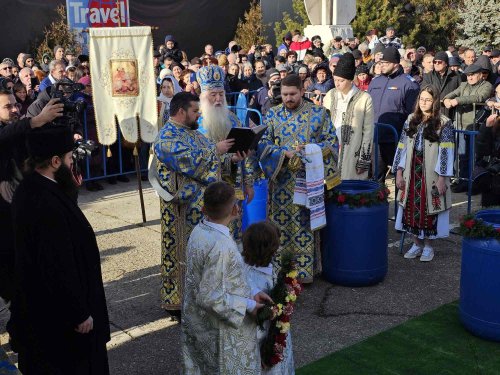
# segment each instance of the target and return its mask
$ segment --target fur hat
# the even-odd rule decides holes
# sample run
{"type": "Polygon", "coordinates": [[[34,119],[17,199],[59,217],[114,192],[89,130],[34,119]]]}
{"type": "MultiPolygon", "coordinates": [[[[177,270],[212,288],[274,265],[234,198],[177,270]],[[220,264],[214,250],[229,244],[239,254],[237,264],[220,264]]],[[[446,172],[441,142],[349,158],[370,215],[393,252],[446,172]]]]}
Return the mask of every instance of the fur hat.
{"type": "Polygon", "coordinates": [[[338,77],[344,78],[352,81],[354,78],[356,70],[355,65],[355,61],[354,56],[350,53],[346,53],[342,55],[337,63],[337,65],[333,74],[338,77]]]}

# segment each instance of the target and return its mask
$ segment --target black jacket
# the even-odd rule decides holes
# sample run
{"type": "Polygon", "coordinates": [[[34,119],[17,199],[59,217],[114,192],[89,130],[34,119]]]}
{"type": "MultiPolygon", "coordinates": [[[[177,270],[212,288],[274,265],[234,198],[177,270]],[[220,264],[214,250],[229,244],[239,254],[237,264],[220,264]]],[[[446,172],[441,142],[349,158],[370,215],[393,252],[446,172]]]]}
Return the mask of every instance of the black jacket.
{"type": "MultiPolygon", "coordinates": [[[[432,86],[440,92],[440,98],[442,101],[444,97],[459,87],[461,82],[461,77],[455,72],[449,69],[443,77],[437,72],[433,71],[429,73],[425,73],[423,76],[422,88],[428,85],[432,86]]],[[[441,107],[441,113],[451,119],[454,120],[455,111],[454,108],[448,109],[443,105],[441,107]]]]}
{"type": "Polygon", "coordinates": [[[14,229],[16,242],[16,256],[15,263],[17,287],[11,307],[11,318],[8,329],[13,339],[14,349],[21,352],[37,353],[58,368],[62,368],[76,359],[93,359],[91,348],[95,345],[102,345],[110,340],[109,321],[102,279],[99,252],[94,232],[77,203],[59,188],[58,184],[35,172],[26,176],[16,191],[12,204],[14,229]],[[86,319],[93,316],[94,328],[89,334],[79,334],[73,330],[86,319]]]}
{"type": "Polygon", "coordinates": [[[27,156],[27,152],[25,144],[25,137],[31,128],[30,124],[30,120],[26,118],[11,124],[0,123],[0,181],[11,181],[15,173],[14,166],[20,170],[22,170],[23,164],[27,156]]]}

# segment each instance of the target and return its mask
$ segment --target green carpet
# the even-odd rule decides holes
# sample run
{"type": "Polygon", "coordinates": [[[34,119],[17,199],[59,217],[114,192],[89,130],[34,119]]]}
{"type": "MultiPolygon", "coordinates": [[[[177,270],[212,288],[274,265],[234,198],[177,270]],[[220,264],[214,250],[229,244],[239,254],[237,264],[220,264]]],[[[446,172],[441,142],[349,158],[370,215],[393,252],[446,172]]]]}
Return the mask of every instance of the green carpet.
{"type": "Polygon", "coordinates": [[[398,326],[367,339],[359,343],[329,355],[297,370],[296,375],[325,375],[329,374],[356,375],[400,374],[405,375],[473,375],[477,374],[486,375],[500,375],[500,343],[483,340],[472,335],[461,325],[458,315],[458,301],[441,307],[398,326]]]}

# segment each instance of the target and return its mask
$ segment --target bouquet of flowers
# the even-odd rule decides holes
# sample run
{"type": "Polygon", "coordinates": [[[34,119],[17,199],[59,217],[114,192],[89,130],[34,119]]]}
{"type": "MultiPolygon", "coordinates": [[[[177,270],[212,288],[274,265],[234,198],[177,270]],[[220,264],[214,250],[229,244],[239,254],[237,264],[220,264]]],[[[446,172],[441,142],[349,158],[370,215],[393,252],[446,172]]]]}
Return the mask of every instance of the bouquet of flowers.
{"type": "Polygon", "coordinates": [[[275,287],[271,290],[270,295],[275,304],[266,306],[259,311],[257,317],[257,322],[262,329],[265,321],[269,320],[270,324],[267,336],[261,346],[261,361],[263,365],[269,368],[277,364],[282,361],[284,357],[283,353],[286,347],[286,341],[287,335],[290,329],[290,318],[294,310],[294,305],[298,295],[303,291],[302,286],[298,280],[298,273],[291,252],[284,252],[281,256],[281,262],[282,266],[277,279],[275,287]]]}

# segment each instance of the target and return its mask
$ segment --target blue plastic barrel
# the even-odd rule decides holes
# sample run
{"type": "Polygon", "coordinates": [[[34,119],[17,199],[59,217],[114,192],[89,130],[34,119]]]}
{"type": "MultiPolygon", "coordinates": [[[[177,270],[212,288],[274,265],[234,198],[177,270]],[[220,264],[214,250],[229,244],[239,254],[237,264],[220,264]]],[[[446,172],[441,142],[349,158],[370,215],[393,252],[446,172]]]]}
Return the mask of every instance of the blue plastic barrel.
{"type": "MultiPolygon", "coordinates": [[[[464,238],[462,242],[462,255],[459,310],[460,318],[466,329],[478,336],[489,340],[500,341],[500,242],[494,239],[476,239],[464,238]]],[[[496,228],[500,228],[500,210],[485,210],[477,213],[476,218],[492,225],[496,228]]]]}
{"type": "MultiPolygon", "coordinates": [[[[351,208],[347,205],[338,206],[336,202],[326,204],[327,225],[321,232],[323,276],[331,283],[347,286],[365,286],[375,284],[383,280],[387,272],[388,266],[387,248],[388,244],[388,204],[385,203],[368,207],[351,208]]],[[[339,190],[346,195],[374,192],[379,188],[379,184],[372,181],[346,180],[333,189],[339,190]]]]}
{"type": "Polygon", "coordinates": [[[254,188],[255,194],[253,199],[248,205],[245,200],[242,207],[243,209],[242,223],[242,227],[243,231],[249,226],[253,223],[261,221],[266,220],[268,187],[268,182],[264,179],[258,180],[254,183],[254,188]]]}

